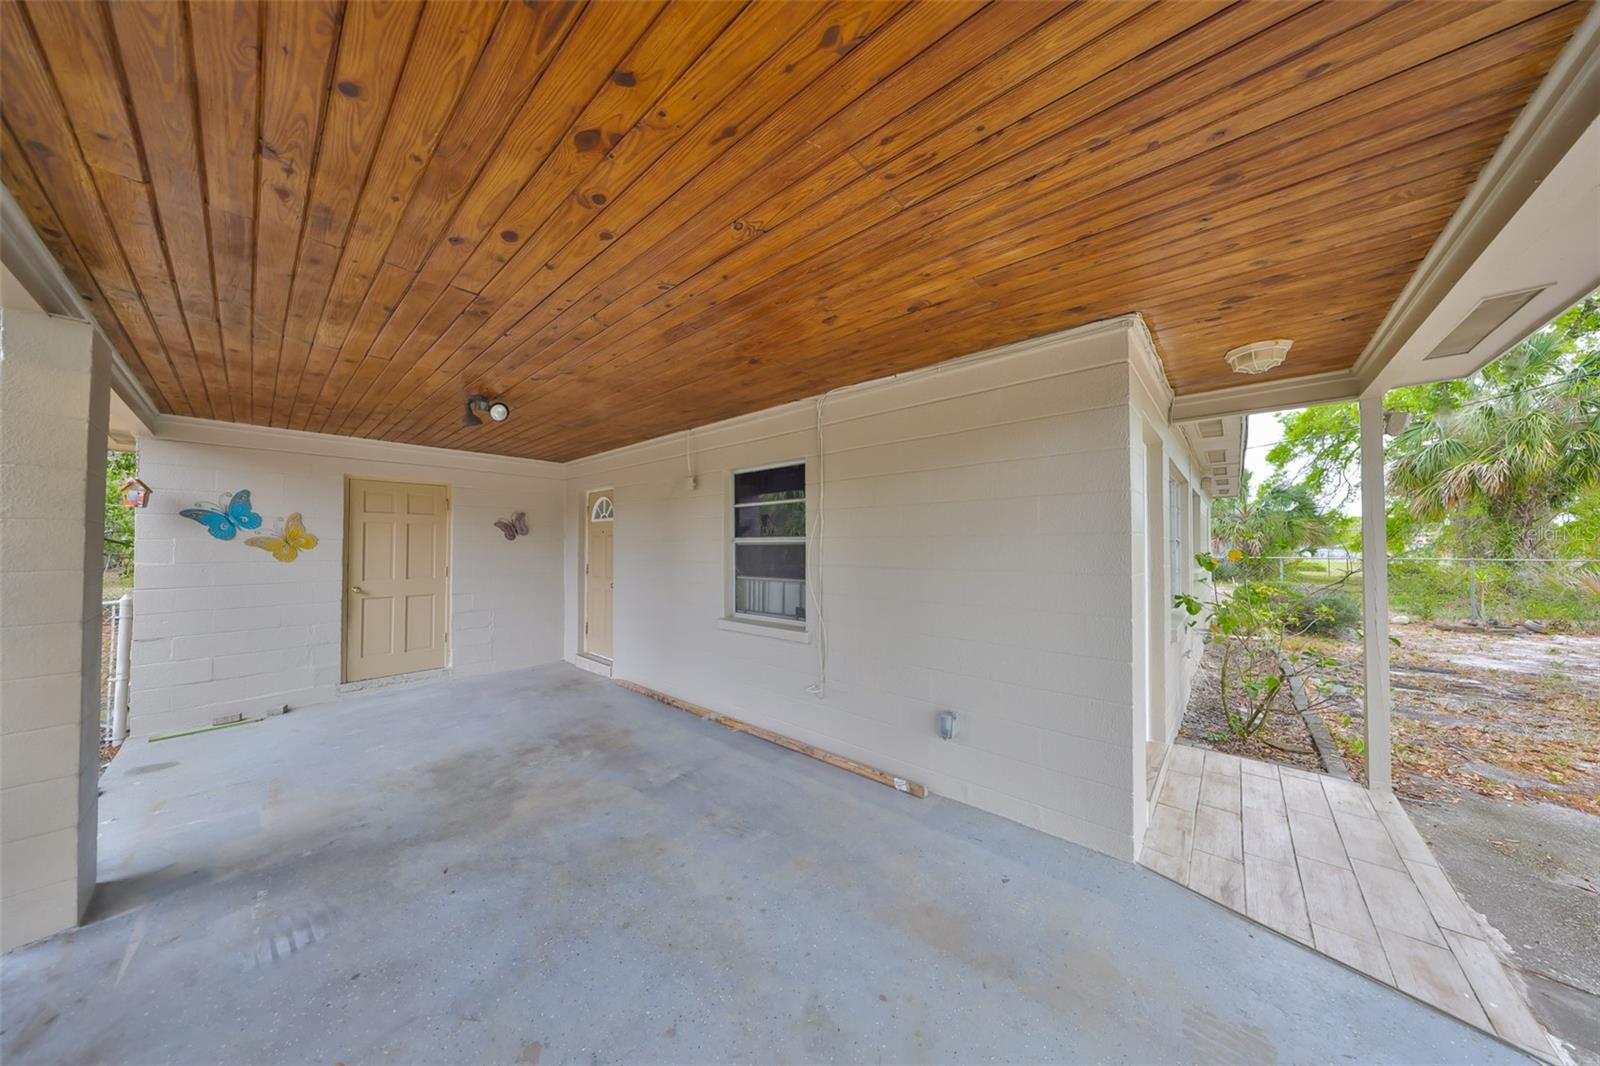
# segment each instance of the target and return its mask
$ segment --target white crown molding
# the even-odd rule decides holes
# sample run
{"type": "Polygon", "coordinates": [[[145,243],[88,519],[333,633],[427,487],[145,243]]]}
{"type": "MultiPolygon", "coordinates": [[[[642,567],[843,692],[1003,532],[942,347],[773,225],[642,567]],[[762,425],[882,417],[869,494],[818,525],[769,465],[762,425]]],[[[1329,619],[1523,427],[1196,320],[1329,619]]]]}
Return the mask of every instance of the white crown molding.
{"type": "MultiPolygon", "coordinates": [[[[950,359],[943,362],[837,388],[821,394],[671,433],[569,461],[566,466],[579,473],[592,466],[610,466],[623,461],[647,462],[643,455],[672,444],[680,457],[685,434],[691,432],[702,438],[697,443],[713,446],[707,439],[711,434],[753,425],[801,412],[814,419],[817,400],[867,393],[889,386],[947,373],[981,363],[992,363],[1041,354],[1058,345],[1103,335],[1124,334],[1131,338],[1125,362],[1133,363],[1142,380],[1152,377],[1159,390],[1152,394],[1171,398],[1159,357],[1141,316],[1132,314],[1098,321],[950,359]]],[[[1080,370],[1108,364],[1101,360],[1069,368],[1080,370]]]]}
{"type": "Polygon", "coordinates": [[[1278,411],[1312,405],[1348,401],[1359,397],[1362,386],[1354,370],[1343,370],[1246,384],[1204,392],[1177,396],[1172,403],[1171,420],[1175,425],[1202,419],[1278,411]]]}
{"type": "Polygon", "coordinates": [[[1151,397],[1162,412],[1169,412],[1174,399],[1174,393],[1167,376],[1164,365],[1152,335],[1142,315],[1136,313],[1112,321],[1124,323],[1129,333],[1130,363],[1151,397]]]}
{"type": "Polygon", "coordinates": [[[391,462],[459,470],[471,470],[545,479],[563,479],[568,475],[564,464],[427,446],[163,414],[156,420],[151,433],[158,440],[381,462],[391,462]]]}
{"type": "Polygon", "coordinates": [[[1364,391],[1389,363],[1555,167],[1600,114],[1600,4],[1592,7],[1527,103],[1358,358],[1354,368],[1364,391]]]}
{"type": "Polygon", "coordinates": [[[110,365],[112,387],[138,420],[150,428],[162,415],[93,316],[8,189],[0,185],[0,255],[8,268],[46,312],[89,324],[95,332],[95,342],[110,365]]]}

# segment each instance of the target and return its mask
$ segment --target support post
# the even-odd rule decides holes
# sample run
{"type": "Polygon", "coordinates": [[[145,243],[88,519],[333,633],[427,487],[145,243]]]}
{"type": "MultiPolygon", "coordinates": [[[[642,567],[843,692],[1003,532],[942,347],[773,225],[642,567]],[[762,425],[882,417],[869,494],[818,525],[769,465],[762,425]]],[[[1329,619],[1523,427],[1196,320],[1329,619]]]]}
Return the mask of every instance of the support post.
{"type": "Polygon", "coordinates": [[[0,952],[77,925],[95,885],[98,814],[98,762],[100,737],[103,529],[109,401],[109,354],[96,351],[93,327],[24,307],[0,306],[0,577],[6,591],[0,602],[0,745],[5,754],[0,800],[5,816],[0,842],[0,952]]]}
{"type": "Polygon", "coordinates": [[[1359,419],[1362,517],[1365,690],[1364,732],[1369,790],[1386,795],[1392,791],[1390,665],[1384,451],[1383,393],[1377,392],[1359,398],[1359,419]]]}

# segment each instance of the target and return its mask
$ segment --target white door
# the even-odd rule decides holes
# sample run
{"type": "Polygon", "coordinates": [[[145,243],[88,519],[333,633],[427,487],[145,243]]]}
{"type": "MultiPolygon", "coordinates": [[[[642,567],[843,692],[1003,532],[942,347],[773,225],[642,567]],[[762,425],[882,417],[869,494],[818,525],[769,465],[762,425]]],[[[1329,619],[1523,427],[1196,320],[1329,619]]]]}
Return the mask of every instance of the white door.
{"type": "Polygon", "coordinates": [[[448,664],[449,586],[449,491],[447,486],[350,479],[347,489],[345,626],[345,681],[356,681],[440,668],[448,664]]]}
{"type": "Polygon", "coordinates": [[[588,655],[610,661],[612,657],[613,543],[613,502],[609,491],[589,492],[585,502],[586,525],[585,558],[584,651],[588,655]]]}

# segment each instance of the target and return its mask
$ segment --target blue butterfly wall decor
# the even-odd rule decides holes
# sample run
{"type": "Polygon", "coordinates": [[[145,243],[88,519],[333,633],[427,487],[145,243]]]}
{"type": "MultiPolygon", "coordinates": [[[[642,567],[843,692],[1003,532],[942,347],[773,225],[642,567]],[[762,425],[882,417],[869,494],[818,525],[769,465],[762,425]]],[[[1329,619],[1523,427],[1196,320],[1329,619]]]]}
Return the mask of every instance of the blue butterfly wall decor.
{"type": "Polygon", "coordinates": [[[201,501],[193,508],[182,509],[179,514],[203,524],[214,538],[224,540],[232,540],[238,529],[253,530],[262,526],[262,516],[251,509],[251,498],[249,490],[241,490],[230,495],[224,495],[216,505],[201,501]]]}

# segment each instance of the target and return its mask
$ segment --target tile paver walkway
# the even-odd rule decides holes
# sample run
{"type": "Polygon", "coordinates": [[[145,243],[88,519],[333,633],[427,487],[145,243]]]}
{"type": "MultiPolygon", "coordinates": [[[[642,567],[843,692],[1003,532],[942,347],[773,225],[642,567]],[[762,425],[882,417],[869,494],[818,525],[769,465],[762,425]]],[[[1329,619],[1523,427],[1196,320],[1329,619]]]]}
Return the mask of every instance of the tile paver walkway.
{"type": "Polygon", "coordinates": [[[1489,942],[1493,934],[1460,898],[1396,799],[1376,797],[1354,782],[1176,744],[1170,749],[1140,861],[1147,867],[1320,952],[1549,1060],[1554,1047],[1489,942]]]}

